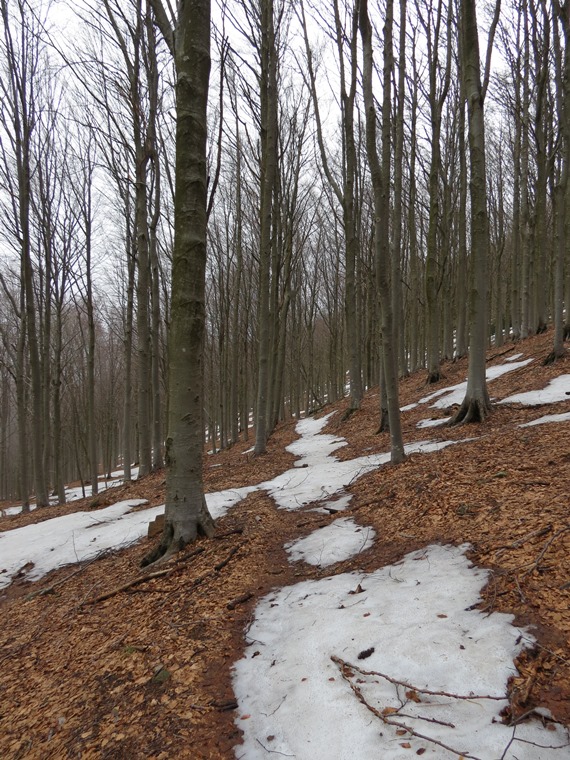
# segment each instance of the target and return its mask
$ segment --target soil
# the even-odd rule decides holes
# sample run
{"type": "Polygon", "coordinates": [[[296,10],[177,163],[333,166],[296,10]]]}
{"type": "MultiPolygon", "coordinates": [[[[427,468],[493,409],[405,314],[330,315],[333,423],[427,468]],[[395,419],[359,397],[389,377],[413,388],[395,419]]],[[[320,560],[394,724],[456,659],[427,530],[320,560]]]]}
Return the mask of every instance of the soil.
{"type": "MultiPolygon", "coordinates": [[[[217,522],[216,538],[199,540],[152,576],[138,566],[152,544],[151,539],[80,565],[63,568],[32,584],[19,578],[0,594],[0,757],[9,760],[25,758],[169,759],[234,758],[234,746],[240,742],[239,718],[231,683],[231,665],[243,655],[246,631],[258,599],[276,587],[353,570],[370,571],[397,560],[410,551],[432,543],[470,544],[470,560],[491,570],[480,608],[511,613],[538,641],[518,658],[518,674],[510,683],[511,706],[504,720],[518,719],[538,705],[547,706],[557,720],[570,725],[570,475],[569,422],[521,428],[517,425],[546,414],[570,411],[569,401],[540,407],[496,406],[483,424],[417,430],[418,420],[451,413],[422,405],[402,415],[405,440],[474,439],[430,455],[412,454],[401,465],[384,467],[355,481],[347,490],[354,495],[344,514],[376,529],[376,544],[361,555],[325,569],[289,562],[283,544],[337,518],[305,509],[294,512],[279,510],[265,493],[253,493],[217,522]]],[[[248,451],[251,440],[204,458],[206,491],[258,483],[291,467],[294,458],[284,447],[296,438],[294,421],[281,425],[270,439],[267,455],[255,458],[248,451]]],[[[488,363],[497,363],[519,352],[536,360],[488,384],[495,400],[519,391],[544,387],[553,376],[570,373],[569,357],[543,367],[552,345],[552,332],[489,351],[488,363]]],[[[378,432],[378,390],[371,389],[359,410],[342,421],[346,400],[331,405],[321,413],[337,410],[326,430],[349,441],[336,455],[343,459],[389,450],[389,434],[378,432]]],[[[151,505],[164,503],[164,471],[89,499],[0,519],[0,532],[78,509],[96,509],[126,498],[146,498],[151,505]]],[[[442,380],[426,388],[424,371],[400,381],[401,406],[466,378],[466,359],[442,365],[442,380]]]]}

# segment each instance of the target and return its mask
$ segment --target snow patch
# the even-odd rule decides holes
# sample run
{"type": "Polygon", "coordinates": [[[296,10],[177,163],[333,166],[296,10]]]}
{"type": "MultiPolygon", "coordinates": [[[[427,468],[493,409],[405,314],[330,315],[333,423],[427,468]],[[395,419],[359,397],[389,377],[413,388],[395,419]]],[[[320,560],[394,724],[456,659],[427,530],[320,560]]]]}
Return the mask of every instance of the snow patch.
{"type": "Polygon", "coordinates": [[[131,508],[147,503],[143,498],[119,502],[106,508],[89,512],[81,511],[0,533],[0,588],[9,585],[14,577],[24,568],[29,567],[25,574],[26,580],[37,580],[49,572],[62,566],[91,559],[105,550],[127,546],[139,540],[147,533],[149,521],[164,510],[164,506],[131,513],[131,508]]]}
{"type": "Polygon", "coordinates": [[[338,562],[343,561],[364,551],[372,545],[375,534],[374,528],[359,526],[352,518],[339,518],[326,527],[314,531],[306,537],[293,541],[285,545],[291,562],[302,561],[315,566],[326,567],[338,562]]]}
{"type": "Polygon", "coordinates": [[[450,417],[443,417],[445,418],[433,419],[428,419],[419,421],[416,425],[417,428],[422,429],[436,427],[444,425],[452,418],[450,417]]]}
{"type": "Polygon", "coordinates": [[[205,497],[208,509],[213,519],[215,520],[225,515],[230,508],[234,506],[242,500],[249,494],[257,490],[257,486],[248,486],[240,488],[231,489],[205,494],[205,497]]]}
{"type": "Polygon", "coordinates": [[[505,404],[518,403],[528,406],[533,406],[570,400],[570,374],[565,374],[551,380],[549,384],[544,388],[540,390],[536,390],[512,395],[501,400],[499,403],[505,404]]]}
{"type": "Polygon", "coordinates": [[[489,574],[471,565],[465,555],[467,547],[433,546],[406,556],[403,561],[368,574],[349,573],[301,583],[273,592],[260,601],[247,636],[250,645],[233,670],[233,685],[239,707],[235,722],[244,733],[243,744],[235,747],[236,759],[267,760],[268,754],[307,760],[373,760],[400,760],[420,754],[435,760],[456,760],[460,753],[485,760],[562,760],[569,757],[567,731],[547,731],[535,720],[512,728],[502,724],[498,713],[506,706],[507,679],[516,673],[513,660],[522,648],[521,636],[530,637],[512,624],[512,616],[499,613],[485,614],[473,608],[489,574]],[[423,738],[395,733],[399,728],[387,725],[360,702],[351,685],[380,713],[456,750],[452,752],[423,738]],[[343,670],[331,655],[374,675],[366,675],[355,668],[343,670]],[[417,691],[388,682],[381,674],[413,686],[417,691]],[[448,696],[428,695],[420,689],[447,692],[448,696]]]}
{"type": "MultiPolygon", "coordinates": [[[[445,408],[456,405],[460,405],[464,399],[467,388],[467,381],[438,390],[420,399],[419,404],[429,404],[434,408],[445,408]],[[434,399],[438,400],[431,404],[434,399]]],[[[487,381],[491,381],[530,363],[534,359],[530,358],[525,360],[491,366],[486,371],[486,377],[487,381]]]]}
{"type": "Polygon", "coordinates": [[[566,413],[554,414],[549,415],[545,415],[541,417],[526,423],[517,426],[522,428],[535,426],[543,424],[550,423],[570,421],[570,412],[566,413]]]}

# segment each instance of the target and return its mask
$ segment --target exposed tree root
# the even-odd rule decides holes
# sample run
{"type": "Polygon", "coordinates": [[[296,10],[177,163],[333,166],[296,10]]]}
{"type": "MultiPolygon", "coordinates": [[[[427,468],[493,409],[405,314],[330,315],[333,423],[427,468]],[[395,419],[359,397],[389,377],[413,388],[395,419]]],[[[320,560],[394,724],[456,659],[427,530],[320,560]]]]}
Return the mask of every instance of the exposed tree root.
{"type": "Polygon", "coordinates": [[[141,566],[146,567],[159,562],[165,562],[180,551],[200,535],[211,538],[215,532],[214,522],[207,509],[204,498],[197,514],[185,515],[181,518],[179,513],[174,510],[174,516],[169,517],[168,503],[166,507],[164,528],[160,542],[152,551],[143,558],[141,566]]]}
{"type": "Polygon", "coordinates": [[[431,385],[436,383],[439,382],[442,378],[441,371],[440,373],[439,369],[428,373],[428,375],[426,379],[426,385],[431,385]]]}
{"type": "Polygon", "coordinates": [[[448,423],[449,426],[457,426],[462,424],[477,423],[484,421],[491,411],[491,405],[488,400],[475,398],[471,399],[466,398],[461,405],[457,412],[452,417],[448,423]]]}
{"type": "Polygon", "coordinates": [[[379,426],[376,432],[378,434],[385,432],[389,432],[390,428],[389,421],[388,411],[385,407],[380,410],[380,419],[379,426]]]}
{"type": "Polygon", "coordinates": [[[342,416],[341,421],[342,422],[344,422],[348,420],[352,415],[352,414],[358,410],[357,407],[349,406],[346,410],[342,416]]]}
{"type": "Polygon", "coordinates": [[[549,353],[542,363],[543,366],[547,366],[554,363],[559,359],[563,358],[567,355],[567,351],[564,349],[561,351],[557,351],[553,350],[553,351],[549,353]]]}
{"type": "Polygon", "coordinates": [[[514,350],[515,346],[511,345],[510,347],[505,350],[490,356],[486,359],[486,363],[488,363],[509,353],[510,353],[514,350]]]}

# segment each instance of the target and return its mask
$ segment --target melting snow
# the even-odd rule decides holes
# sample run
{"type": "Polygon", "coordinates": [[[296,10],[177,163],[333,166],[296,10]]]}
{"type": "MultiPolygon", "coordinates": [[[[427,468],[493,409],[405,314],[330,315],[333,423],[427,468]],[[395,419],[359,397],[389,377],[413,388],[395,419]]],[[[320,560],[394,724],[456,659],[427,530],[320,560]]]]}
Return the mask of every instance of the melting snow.
{"type": "Polygon", "coordinates": [[[291,542],[285,545],[291,561],[304,561],[309,564],[324,567],[345,560],[362,552],[372,545],[375,534],[374,528],[360,526],[350,518],[339,518],[326,527],[314,531],[305,537],[291,542]]]}
{"type": "Polygon", "coordinates": [[[129,545],[146,535],[149,521],[162,511],[162,507],[136,512],[129,512],[133,507],[146,503],[144,499],[134,499],[120,502],[106,508],[89,512],[82,511],[68,514],[12,530],[0,533],[0,588],[9,585],[15,575],[25,567],[26,580],[37,580],[52,570],[67,564],[87,560],[108,549],[129,545]]]}
{"type": "Polygon", "coordinates": [[[547,423],[570,421],[570,412],[566,413],[554,414],[549,415],[545,415],[541,417],[526,423],[518,425],[522,428],[526,427],[530,427],[547,423]]]}
{"type": "MultiPolygon", "coordinates": [[[[9,584],[14,576],[29,563],[33,563],[33,568],[27,572],[26,579],[36,580],[52,570],[64,565],[88,559],[107,549],[118,549],[141,539],[146,535],[149,522],[164,511],[164,505],[130,514],[131,507],[145,501],[133,500],[90,512],[78,512],[0,533],[0,588],[9,584]]],[[[309,418],[298,422],[296,430],[302,437],[286,448],[298,457],[294,467],[273,479],[256,485],[206,494],[208,507],[214,519],[222,516],[250,493],[264,489],[273,497],[278,507],[291,510],[326,499],[332,508],[343,509],[348,503],[350,495],[345,494],[337,501],[329,503],[330,498],[363,475],[390,461],[390,453],[365,456],[342,462],[332,456],[333,452],[346,444],[346,440],[330,435],[320,433],[331,415],[318,419],[309,418]]],[[[420,441],[406,445],[406,454],[435,452],[460,441],[420,441]]]]}
{"type": "MultiPolygon", "coordinates": [[[[420,399],[419,404],[426,404],[436,399],[435,403],[429,404],[434,408],[444,408],[455,405],[460,405],[464,399],[467,387],[467,381],[438,390],[420,399]]],[[[518,361],[514,361],[509,364],[500,364],[489,367],[486,371],[486,377],[487,381],[491,381],[500,377],[505,374],[527,365],[534,359],[530,358],[525,360],[518,361]]]]}
{"type": "Polygon", "coordinates": [[[466,547],[433,546],[406,556],[401,563],[366,574],[349,573],[289,586],[266,596],[257,606],[255,618],[247,633],[249,644],[245,656],[234,665],[233,684],[239,707],[235,722],[244,733],[244,743],[235,747],[236,757],[245,760],[267,760],[268,754],[307,760],[402,760],[419,754],[439,760],[456,759],[461,754],[483,760],[561,760],[569,758],[569,736],[561,727],[549,732],[534,720],[512,728],[502,725],[498,714],[506,704],[507,679],[516,672],[512,661],[531,637],[512,625],[512,616],[498,613],[485,615],[474,608],[488,573],[472,566],[465,556],[466,547]],[[387,720],[402,724],[435,741],[397,733],[399,727],[387,725],[360,701],[354,689],[387,720]],[[331,655],[356,667],[343,670],[331,655]],[[379,674],[410,685],[397,687],[379,674]],[[421,689],[448,693],[431,696],[421,689]],[[451,752],[433,741],[447,745],[451,752]]]}
{"type": "Polygon", "coordinates": [[[570,375],[566,374],[555,378],[543,389],[517,394],[505,398],[498,403],[519,403],[528,406],[532,406],[544,404],[561,402],[570,399],[570,375]]]}
{"type": "Polygon", "coordinates": [[[417,428],[422,429],[441,426],[447,423],[452,417],[443,417],[445,418],[433,419],[428,419],[419,421],[416,426],[417,428]]]}

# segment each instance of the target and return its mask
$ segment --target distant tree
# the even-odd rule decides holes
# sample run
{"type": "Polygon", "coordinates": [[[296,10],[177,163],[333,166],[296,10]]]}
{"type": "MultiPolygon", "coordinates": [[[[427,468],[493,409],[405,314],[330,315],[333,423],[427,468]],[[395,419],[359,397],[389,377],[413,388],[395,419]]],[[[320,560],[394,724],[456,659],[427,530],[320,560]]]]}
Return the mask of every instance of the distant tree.
{"type": "Polygon", "coordinates": [[[333,0],[334,23],[327,27],[327,35],[335,41],[339,72],[339,96],[341,116],[341,137],[342,153],[341,180],[336,179],[331,167],[331,160],[328,156],[318,97],[315,65],[303,3],[300,4],[300,17],[304,35],[307,69],[307,78],[313,104],[318,147],[324,173],[342,210],[342,222],[344,237],[345,280],[344,305],[349,368],[350,396],[348,414],[360,408],[363,393],[362,382],[362,361],[360,339],[360,315],[357,281],[358,260],[359,256],[357,182],[356,105],[358,73],[358,1],[343,3],[333,0]]]}
{"type": "MultiPolygon", "coordinates": [[[[566,325],[570,324],[570,305],[568,299],[564,299],[564,269],[570,270],[570,238],[567,211],[569,200],[569,183],[568,178],[570,158],[570,7],[567,2],[563,5],[553,0],[554,16],[554,39],[556,86],[556,110],[562,146],[559,171],[555,191],[555,238],[554,277],[554,336],[553,349],[547,360],[553,361],[565,355],[564,340],[570,336],[570,332],[564,322],[564,305],[566,305],[566,325]],[[564,46],[561,45],[559,25],[560,22],[564,46]]],[[[570,281],[570,272],[566,271],[566,279],[570,281]]]]}
{"type": "Polygon", "coordinates": [[[427,328],[426,332],[427,354],[428,384],[438,382],[440,378],[440,345],[441,305],[440,292],[443,280],[441,269],[441,259],[438,243],[438,229],[441,224],[440,184],[441,166],[441,137],[443,108],[449,92],[451,77],[452,47],[452,1],[448,0],[447,7],[442,0],[430,0],[425,7],[416,0],[416,11],[426,36],[428,63],[428,100],[430,112],[431,130],[430,136],[431,152],[429,171],[429,219],[426,246],[425,271],[425,285],[427,328]]]}
{"type": "Polygon", "coordinates": [[[39,100],[42,45],[39,34],[40,19],[27,3],[9,4],[8,0],[0,0],[0,9],[3,30],[0,51],[4,71],[0,77],[0,118],[11,152],[10,160],[15,168],[8,187],[16,243],[19,249],[23,301],[20,308],[21,330],[26,336],[32,386],[32,410],[35,428],[32,441],[35,493],[38,506],[46,506],[48,502],[48,487],[45,469],[45,430],[47,422],[45,418],[41,341],[36,295],[36,278],[34,273],[32,243],[32,201],[33,141],[40,105],[39,100]]]}
{"type": "Polygon", "coordinates": [[[260,77],[260,138],[261,146],[260,179],[259,258],[258,355],[258,379],[255,415],[255,439],[254,454],[259,455],[264,453],[271,425],[268,415],[270,396],[271,358],[270,309],[271,263],[275,217],[275,201],[274,197],[277,174],[278,106],[277,77],[277,50],[275,37],[274,0],[260,0],[260,32],[261,36],[260,57],[261,68],[260,77]]]}

